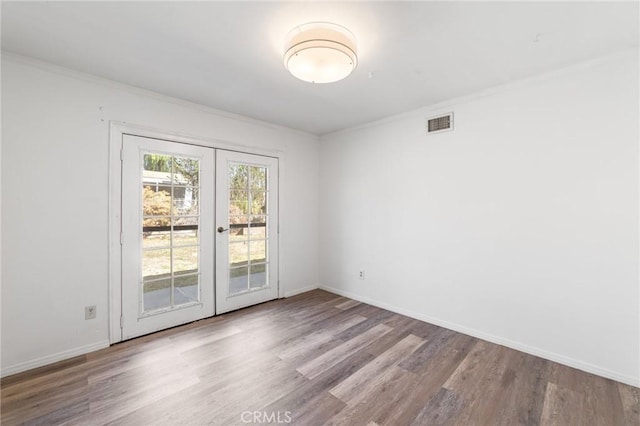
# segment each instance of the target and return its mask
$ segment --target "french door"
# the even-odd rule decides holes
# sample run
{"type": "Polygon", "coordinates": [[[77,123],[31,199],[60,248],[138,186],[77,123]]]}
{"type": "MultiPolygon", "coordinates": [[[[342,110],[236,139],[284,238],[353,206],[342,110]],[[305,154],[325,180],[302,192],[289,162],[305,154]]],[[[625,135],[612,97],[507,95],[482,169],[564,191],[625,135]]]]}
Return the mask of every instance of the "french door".
{"type": "Polygon", "coordinates": [[[214,315],[213,285],[214,275],[214,245],[212,239],[214,228],[211,219],[214,213],[214,150],[207,148],[135,136],[125,135],[123,139],[122,202],[122,338],[126,339],[214,315]]]}
{"type": "Polygon", "coordinates": [[[278,234],[278,180],[277,159],[229,151],[218,150],[217,154],[216,231],[218,235],[216,249],[216,313],[222,313],[274,299],[278,297],[278,282],[277,278],[278,234]]]}
{"type": "Polygon", "coordinates": [[[211,148],[123,134],[122,155],[122,266],[121,335],[124,340],[276,298],[278,294],[277,265],[277,159],[221,150],[211,148]]]}

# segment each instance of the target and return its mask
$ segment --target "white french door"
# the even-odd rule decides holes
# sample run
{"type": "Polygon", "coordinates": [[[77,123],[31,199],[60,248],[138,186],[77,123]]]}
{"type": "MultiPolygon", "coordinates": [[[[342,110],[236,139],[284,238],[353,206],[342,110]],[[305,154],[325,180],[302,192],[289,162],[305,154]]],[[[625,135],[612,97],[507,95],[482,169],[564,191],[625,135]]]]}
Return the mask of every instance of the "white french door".
{"type": "Polygon", "coordinates": [[[216,168],[217,173],[216,208],[217,241],[216,248],[216,313],[218,314],[278,298],[278,162],[275,158],[218,150],[216,168]]]}
{"type": "Polygon", "coordinates": [[[124,340],[277,298],[278,292],[278,159],[162,140],[124,134],[122,140],[121,210],[121,340],[124,340]]]}
{"type": "Polygon", "coordinates": [[[123,135],[122,192],[122,340],[214,315],[214,226],[214,149],[129,135],[123,135]]]}

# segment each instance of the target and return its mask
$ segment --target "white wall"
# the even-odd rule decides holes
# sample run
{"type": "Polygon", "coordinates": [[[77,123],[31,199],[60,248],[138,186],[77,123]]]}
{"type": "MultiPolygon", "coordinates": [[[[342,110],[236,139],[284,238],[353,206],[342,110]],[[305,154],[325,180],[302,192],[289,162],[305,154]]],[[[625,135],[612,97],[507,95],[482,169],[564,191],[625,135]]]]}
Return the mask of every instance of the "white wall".
{"type": "Polygon", "coordinates": [[[431,108],[427,108],[321,138],[321,285],[334,291],[631,384],[640,385],[639,239],[638,96],[638,51],[624,53],[431,108]],[[455,112],[455,131],[427,136],[424,131],[425,117],[450,110],[455,112]],[[359,269],[366,270],[364,282],[357,277],[359,269]]]}
{"type": "Polygon", "coordinates": [[[61,70],[10,55],[3,55],[2,72],[2,332],[2,371],[4,375],[108,345],[108,188],[109,122],[113,120],[210,139],[283,150],[280,201],[281,236],[280,245],[281,271],[280,280],[288,295],[318,285],[318,141],[316,136],[210,110],[103,80],[61,70]],[[96,304],[97,319],[84,321],[84,306],[96,304]]]}
{"type": "Polygon", "coordinates": [[[2,56],[2,375],[104,346],[108,341],[108,128],[110,119],[203,137],[284,150],[281,198],[281,282],[289,294],[317,285],[320,257],[321,283],[332,290],[638,386],[640,349],[638,190],[638,57],[635,51],[456,101],[321,138],[320,150],[321,169],[318,181],[318,145],[315,136],[230,116],[104,81],[61,71],[10,56],[2,56]],[[427,137],[423,131],[425,115],[454,110],[456,131],[427,137]],[[97,304],[98,318],[84,321],[84,305],[97,304]],[[359,269],[367,271],[364,282],[356,278],[359,269]],[[315,244],[320,228],[320,255],[315,244]],[[314,192],[320,187],[320,205],[314,192]]]}

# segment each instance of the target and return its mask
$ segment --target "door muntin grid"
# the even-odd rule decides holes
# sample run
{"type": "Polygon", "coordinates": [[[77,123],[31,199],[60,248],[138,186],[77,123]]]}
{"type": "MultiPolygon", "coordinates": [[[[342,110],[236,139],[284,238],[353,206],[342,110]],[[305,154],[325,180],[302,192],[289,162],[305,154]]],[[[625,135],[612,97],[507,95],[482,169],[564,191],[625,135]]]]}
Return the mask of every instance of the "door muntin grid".
{"type": "Polygon", "coordinates": [[[140,316],[148,316],[201,303],[200,242],[199,228],[200,222],[200,159],[191,157],[151,152],[142,152],[142,218],[140,238],[141,258],[139,312],[140,316]]]}
{"type": "Polygon", "coordinates": [[[232,297],[271,287],[268,276],[269,269],[268,244],[270,237],[268,232],[269,216],[269,207],[268,203],[269,187],[268,168],[248,163],[228,162],[228,177],[229,209],[228,213],[229,233],[228,251],[229,255],[229,287],[228,296],[232,297]]]}

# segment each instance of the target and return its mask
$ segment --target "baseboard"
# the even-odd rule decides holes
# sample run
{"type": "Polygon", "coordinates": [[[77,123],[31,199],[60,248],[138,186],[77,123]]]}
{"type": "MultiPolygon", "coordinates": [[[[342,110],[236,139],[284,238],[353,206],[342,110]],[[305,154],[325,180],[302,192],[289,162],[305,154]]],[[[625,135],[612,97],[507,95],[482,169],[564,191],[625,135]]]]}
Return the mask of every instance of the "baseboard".
{"type": "MultiPolygon", "coordinates": [[[[61,361],[108,347],[111,343],[107,340],[92,344],[75,348],[46,356],[5,367],[3,366],[0,372],[0,377],[4,377],[57,362],[61,361]]],[[[290,297],[310,291],[318,289],[319,285],[312,285],[288,291],[285,291],[285,297],[290,297]]]]}
{"type": "Polygon", "coordinates": [[[289,291],[285,291],[284,297],[289,297],[308,292],[309,291],[315,290],[319,288],[318,284],[296,289],[289,291]]]}
{"type": "Polygon", "coordinates": [[[536,356],[574,368],[636,387],[640,387],[640,378],[626,375],[562,355],[525,344],[454,323],[436,318],[355,294],[328,286],[321,284],[318,288],[338,295],[346,297],[393,312],[458,332],[500,345],[536,356]]]}
{"type": "Polygon", "coordinates": [[[22,362],[6,367],[2,367],[0,374],[0,377],[4,377],[57,362],[61,361],[108,347],[110,344],[108,340],[104,340],[89,345],[78,347],[39,358],[22,362]]]}

